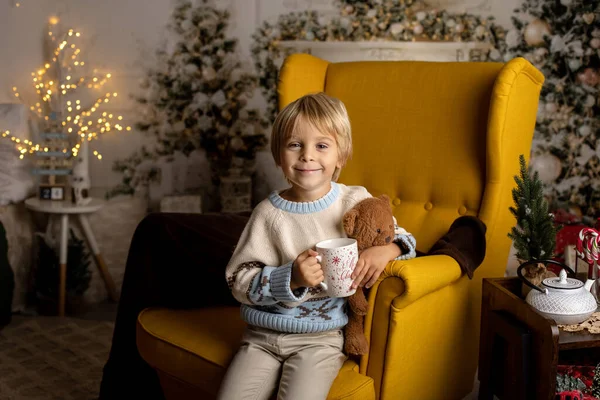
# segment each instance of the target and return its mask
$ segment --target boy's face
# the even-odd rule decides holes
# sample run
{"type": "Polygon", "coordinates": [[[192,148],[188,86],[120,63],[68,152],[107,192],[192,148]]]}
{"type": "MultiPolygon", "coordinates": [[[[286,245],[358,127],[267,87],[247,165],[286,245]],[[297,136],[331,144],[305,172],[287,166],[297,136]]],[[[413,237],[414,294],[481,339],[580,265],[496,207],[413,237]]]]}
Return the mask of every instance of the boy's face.
{"type": "Polygon", "coordinates": [[[294,200],[304,202],[317,200],[327,194],[331,188],[330,183],[336,168],[341,168],[341,162],[339,161],[338,148],[335,138],[326,132],[322,132],[301,118],[296,122],[296,128],[281,150],[281,167],[285,176],[293,187],[287,192],[294,200]]]}

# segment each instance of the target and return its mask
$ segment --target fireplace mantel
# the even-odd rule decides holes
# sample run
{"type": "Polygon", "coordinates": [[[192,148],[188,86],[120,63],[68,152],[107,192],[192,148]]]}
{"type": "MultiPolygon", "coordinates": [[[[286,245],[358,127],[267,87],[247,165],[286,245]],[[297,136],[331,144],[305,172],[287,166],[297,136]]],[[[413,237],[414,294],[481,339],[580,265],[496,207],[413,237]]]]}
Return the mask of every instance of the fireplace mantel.
{"type": "Polygon", "coordinates": [[[417,61],[479,61],[485,59],[486,54],[493,48],[490,44],[478,42],[446,42],[424,41],[399,42],[389,41],[333,41],[329,42],[315,41],[280,41],[279,46],[292,53],[307,53],[331,62],[364,61],[379,61],[383,60],[396,61],[406,60],[417,61]]]}

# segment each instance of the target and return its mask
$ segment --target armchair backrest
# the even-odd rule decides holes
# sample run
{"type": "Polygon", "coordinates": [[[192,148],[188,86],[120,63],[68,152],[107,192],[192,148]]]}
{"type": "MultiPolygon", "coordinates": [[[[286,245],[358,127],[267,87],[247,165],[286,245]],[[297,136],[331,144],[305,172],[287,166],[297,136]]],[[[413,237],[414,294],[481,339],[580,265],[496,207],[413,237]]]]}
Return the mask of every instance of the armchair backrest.
{"type": "Polygon", "coordinates": [[[280,73],[278,89],[280,108],[307,93],[323,91],[342,100],[348,109],[353,131],[354,154],[338,180],[344,184],[365,186],[373,195],[387,194],[392,201],[393,212],[400,225],[415,235],[419,250],[425,252],[446,232],[454,220],[461,215],[476,215],[487,225],[487,252],[485,261],[476,272],[473,284],[480,291],[482,277],[503,276],[511,242],[506,235],[515,222],[508,209],[512,202],[511,189],[515,186],[514,177],[519,171],[518,155],[523,153],[528,160],[536,116],[539,94],[545,77],[524,58],[516,58],[505,64],[486,62],[442,62],[389,61],[333,63],[305,54],[293,54],[286,59],[280,73]]]}

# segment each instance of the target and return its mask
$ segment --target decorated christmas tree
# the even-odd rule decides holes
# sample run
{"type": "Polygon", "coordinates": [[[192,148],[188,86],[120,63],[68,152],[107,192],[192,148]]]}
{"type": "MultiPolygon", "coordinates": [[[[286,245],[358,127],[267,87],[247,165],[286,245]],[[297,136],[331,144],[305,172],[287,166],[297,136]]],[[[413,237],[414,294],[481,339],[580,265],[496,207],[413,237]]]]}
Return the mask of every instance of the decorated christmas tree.
{"type": "MultiPolygon", "coordinates": [[[[146,157],[169,155],[179,150],[186,155],[196,149],[204,149],[211,163],[214,177],[226,175],[233,162],[254,159],[256,152],[265,146],[264,123],[258,111],[246,106],[256,86],[256,78],[248,72],[236,53],[237,39],[225,37],[230,16],[228,11],[217,9],[210,0],[177,0],[168,27],[171,38],[170,45],[157,51],[155,67],[149,69],[142,85],[144,92],[136,98],[140,108],[140,118],[136,128],[156,138],[155,148],[142,150],[146,157]]],[[[131,193],[136,188],[130,187],[130,177],[135,175],[135,162],[122,162],[115,164],[115,169],[123,173],[124,179],[120,188],[131,193]]],[[[132,157],[129,161],[138,159],[141,163],[144,158],[132,157]]]]}
{"type": "MultiPolygon", "coordinates": [[[[16,86],[12,88],[14,96],[29,107],[34,140],[14,136],[9,130],[3,130],[0,122],[0,135],[6,140],[12,140],[21,158],[29,157],[35,161],[33,173],[40,176],[40,186],[45,185],[47,190],[40,190],[40,197],[45,198],[44,192],[60,188],[61,197],[55,197],[53,193],[46,198],[59,199],[65,196],[64,187],[55,187],[57,177],[64,178],[71,175],[70,186],[75,187],[88,178],[87,163],[87,153],[88,143],[96,139],[101,135],[113,131],[132,130],[122,124],[123,117],[106,111],[107,104],[117,96],[117,92],[105,90],[105,86],[112,77],[112,73],[96,68],[90,68],[83,54],[84,44],[81,33],[74,29],[66,29],[61,26],[59,18],[51,17],[48,23],[44,46],[44,65],[32,73],[32,90],[19,90],[16,86]],[[50,177],[47,183],[42,177],[50,177]]],[[[102,155],[94,149],[93,155],[102,160],[102,155]]]]}
{"type": "Polygon", "coordinates": [[[511,230],[508,236],[513,240],[517,258],[522,261],[551,259],[553,255],[555,246],[556,228],[553,222],[553,218],[548,209],[548,205],[543,194],[543,186],[537,172],[530,176],[523,154],[519,156],[520,167],[520,176],[514,176],[517,187],[513,189],[512,194],[514,206],[509,208],[517,223],[511,230]]]}
{"type": "Polygon", "coordinates": [[[520,8],[516,10],[512,20],[513,27],[508,31],[505,42],[501,44],[505,60],[522,55],[543,72],[546,78],[541,94],[536,124],[531,165],[545,177],[546,193],[552,199],[553,207],[578,207],[591,223],[600,215],[600,143],[598,139],[600,126],[598,96],[600,57],[600,0],[524,0],[520,8]]]}

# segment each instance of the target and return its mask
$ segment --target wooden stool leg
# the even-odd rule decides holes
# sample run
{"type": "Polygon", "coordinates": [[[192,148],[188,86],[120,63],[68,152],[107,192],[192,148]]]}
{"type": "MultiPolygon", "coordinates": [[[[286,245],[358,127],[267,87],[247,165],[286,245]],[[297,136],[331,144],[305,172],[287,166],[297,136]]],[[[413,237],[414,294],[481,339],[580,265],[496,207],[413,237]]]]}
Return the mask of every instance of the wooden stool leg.
{"type": "Polygon", "coordinates": [[[86,214],[78,214],[78,217],[90,247],[94,255],[97,265],[105,284],[109,298],[113,301],[118,301],[118,298],[115,285],[104,261],[102,257],[88,220],[86,214]]]}
{"type": "Polygon", "coordinates": [[[59,275],[59,282],[58,315],[62,317],[65,315],[66,287],[67,258],[68,242],[68,214],[62,214],[61,217],[60,240],[59,267],[60,268],[59,275]]]}

